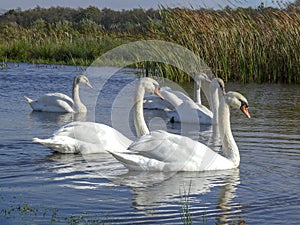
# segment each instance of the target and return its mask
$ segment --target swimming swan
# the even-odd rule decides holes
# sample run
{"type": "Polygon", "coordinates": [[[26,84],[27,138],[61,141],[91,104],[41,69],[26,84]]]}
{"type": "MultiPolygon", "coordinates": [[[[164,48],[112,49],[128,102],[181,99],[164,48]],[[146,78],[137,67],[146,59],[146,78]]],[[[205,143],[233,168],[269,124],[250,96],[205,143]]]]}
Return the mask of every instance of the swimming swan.
{"type": "Polygon", "coordinates": [[[202,85],[203,82],[206,86],[209,86],[210,81],[206,74],[202,73],[197,73],[199,74],[195,74],[194,79],[195,83],[194,88],[194,96],[195,102],[188,96],[184,93],[180,91],[174,90],[173,90],[169,87],[161,87],[161,93],[164,98],[164,100],[161,99],[154,95],[150,95],[145,97],[144,100],[144,109],[163,110],[167,111],[172,110],[173,110],[184,102],[192,102],[198,105],[201,105],[201,98],[200,94],[202,85]]]}
{"type": "MultiPolygon", "coordinates": [[[[133,142],[115,129],[107,125],[93,122],[73,122],[64,126],[54,133],[52,137],[45,139],[34,138],[33,142],[39,143],[55,151],[62,153],[79,153],[83,154],[98,153],[103,153],[108,151],[115,152],[122,152],[127,151],[128,146],[133,142]]],[[[134,100],[135,101],[134,110],[134,120],[137,136],[139,137],[148,133],[149,131],[143,116],[143,107],[142,105],[145,92],[154,93],[162,98],[159,88],[159,84],[151,78],[141,78],[137,87],[134,100]]]]}
{"type": "Polygon", "coordinates": [[[49,112],[72,113],[77,113],[86,112],[87,110],[85,106],[81,101],[79,95],[79,84],[84,84],[89,87],[92,88],[92,86],[89,81],[87,77],[83,75],[79,75],[74,78],[72,94],[73,99],[66,95],[61,93],[52,93],[46,94],[42,96],[38,99],[37,100],[33,100],[26,96],[24,96],[24,97],[30,105],[34,112],[35,111],[49,112]]]}
{"type": "MultiPolygon", "coordinates": [[[[218,115],[219,97],[218,90],[221,86],[222,95],[225,93],[225,86],[223,80],[218,78],[216,78],[211,81],[206,81],[209,85],[209,100],[212,110],[210,110],[205,106],[198,102],[190,101],[184,101],[179,105],[175,107],[175,110],[166,112],[172,123],[173,122],[189,123],[198,124],[218,124],[218,118],[217,113],[218,115]]],[[[199,84],[201,81],[196,82],[199,84]]]]}
{"type": "Polygon", "coordinates": [[[198,171],[221,170],[236,168],[239,166],[240,160],[239,150],[233,137],[230,126],[230,107],[235,108],[240,108],[243,113],[250,119],[250,114],[248,110],[248,103],[246,98],[238,92],[229,92],[220,99],[220,103],[218,115],[219,121],[220,136],[222,141],[223,156],[215,152],[205,145],[186,137],[166,132],[161,130],[155,131],[143,136],[135,142],[132,143],[128,149],[132,152],[124,153],[111,153],[115,158],[125,165],[128,169],[133,170],[158,171],[198,171]]]}

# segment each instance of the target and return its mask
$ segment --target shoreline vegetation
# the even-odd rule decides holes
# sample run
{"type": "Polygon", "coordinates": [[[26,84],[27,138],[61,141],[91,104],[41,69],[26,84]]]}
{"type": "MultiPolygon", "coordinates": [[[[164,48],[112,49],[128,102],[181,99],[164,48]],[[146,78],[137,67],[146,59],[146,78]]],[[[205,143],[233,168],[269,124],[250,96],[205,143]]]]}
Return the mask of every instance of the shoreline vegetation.
{"type": "MultiPolygon", "coordinates": [[[[140,40],[165,40],[186,47],[206,62],[216,76],[220,77],[227,81],[236,81],[246,83],[300,83],[300,0],[277,8],[267,8],[262,5],[256,8],[234,8],[226,7],[220,10],[202,9],[167,8],[160,6],[158,10],[151,9],[147,10],[139,9],[116,11],[106,8],[101,10],[93,6],[75,9],[58,7],[53,7],[48,9],[37,7],[33,9],[23,11],[19,9],[10,10],[0,16],[0,62],[19,62],[57,64],[65,64],[83,66],[88,66],[96,59],[106,52],[120,45],[140,40]]],[[[144,62],[131,66],[145,69],[150,72],[157,73],[174,81],[181,82],[189,81],[189,77],[174,67],[157,63],[144,62]]]]}

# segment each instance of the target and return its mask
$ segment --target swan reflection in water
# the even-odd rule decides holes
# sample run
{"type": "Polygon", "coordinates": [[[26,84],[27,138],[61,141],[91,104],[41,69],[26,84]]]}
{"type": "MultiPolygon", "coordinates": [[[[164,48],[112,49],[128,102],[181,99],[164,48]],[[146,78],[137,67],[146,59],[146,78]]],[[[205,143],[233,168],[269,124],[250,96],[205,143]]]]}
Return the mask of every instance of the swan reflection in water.
{"type": "MultiPolygon", "coordinates": [[[[111,182],[118,185],[125,185],[131,187],[134,194],[133,200],[134,204],[137,208],[147,205],[152,205],[155,203],[168,202],[176,199],[180,199],[181,195],[187,194],[192,196],[209,192],[212,187],[229,185],[234,186],[239,184],[239,169],[234,169],[232,170],[201,172],[149,172],[129,171],[129,172],[110,179],[111,182]]],[[[235,196],[231,194],[231,199],[235,196]]],[[[235,190],[233,188],[228,191],[235,190]]]]}
{"type": "Polygon", "coordinates": [[[33,111],[28,114],[29,119],[41,123],[52,123],[56,124],[60,126],[64,125],[73,121],[86,121],[87,112],[77,113],[65,113],[45,112],[39,112],[33,111]]]}
{"type": "Polygon", "coordinates": [[[128,186],[131,190],[132,195],[131,200],[132,207],[137,210],[144,211],[149,217],[155,213],[168,213],[164,207],[171,207],[175,206],[178,211],[176,217],[180,218],[180,208],[183,203],[183,197],[187,197],[191,205],[190,210],[193,219],[197,220],[204,215],[208,217],[216,217],[216,223],[219,224],[238,218],[241,211],[241,205],[233,200],[235,198],[237,189],[240,182],[239,169],[224,170],[220,171],[196,172],[148,172],[128,171],[109,154],[92,154],[83,156],[78,154],[62,154],[56,153],[47,157],[52,160],[50,171],[57,174],[54,179],[60,185],[74,189],[82,189],[86,190],[91,189],[96,190],[103,187],[122,186],[128,186]],[[205,195],[212,191],[218,194],[217,203],[208,203],[205,195]],[[217,205],[217,207],[212,209],[206,208],[212,205],[217,205]],[[214,188],[220,188],[220,193],[217,189],[212,190],[214,188]]]}
{"type": "MultiPolygon", "coordinates": [[[[179,172],[175,173],[157,172],[129,172],[125,174],[117,176],[111,180],[114,184],[130,186],[133,194],[132,201],[132,207],[138,210],[143,210],[151,215],[165,211],[167,207],[171,207],[178,204],[182,208],[188,199],[189,211],[193,220],[201,220],[202,216],[209,218],[210,216],[216,219],[216,224],[225,224],[235,219],[239,221],[240,217],[239,214],[242,212],[241,205],[233,200],[236,195],[237,188],[240,183],[239,169],[231,169],[231,170],[200,172],[179,172]],[[206,194],[212,191],[213,187],[220,187],[218,202],[214,203],[207,202],[206,194]],[[217,205],[215,209],[208,208],[211,205],[217,205]]],[[[215,189],[214,193],[218,193],[215,189]]]]}

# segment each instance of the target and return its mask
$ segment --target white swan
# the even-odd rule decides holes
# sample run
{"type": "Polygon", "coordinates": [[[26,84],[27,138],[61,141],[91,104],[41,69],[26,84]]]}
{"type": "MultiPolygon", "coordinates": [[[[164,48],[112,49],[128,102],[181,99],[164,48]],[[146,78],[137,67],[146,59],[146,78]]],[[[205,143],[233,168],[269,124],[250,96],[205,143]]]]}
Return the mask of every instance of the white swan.
{"type": "Polygon", "coordinates": [[[33,138],[33,142],[41,144],[57,152],[64,153],[79,153],[83,154],[100,153],[108,151],[106,150],[115,151],[126,151],[127,147],[132,143],[132,141],[113,128],[104,124],[97,123],[91,122],[72,122],[62,127],[53,134],[52,137],[45,139],[33,138]]]}
{"type": "Polygon", "coordinates": [[[223,156],[215,152],[205,145],[186,137],[169,133],[165,131],[155,131],[143,136],[137,141],[132,143],[129,147],[130,153],[111,153],[115,158],[125,165],[128,169],[133,170],[160,171],[198,171],[221,170],[236,168],[239,166],[240,160],[239,150],[233,137],[230,126],[230,107],[236,108],[240,108],[243,113],[250,119],[250,114],[248,110],[248,106],[247,99],[239,93],[235,92],[229,92],[220,100],[219,115],[219,125],[221,140],[222,140],[223,156]]]}
{"type": "MultiPolygon", "coordinates": [[[[132,142],[132,141],[113,128],[104,124],[89,122],[73,122],[64,126],[54,133],[52,137],[45,139],[34,138],[33,142],[39,143],[55,151],[63,153],[79,153],[84,154],[97,153],[101,153],[109,151],[116,152],[124,152],[132,142]]],[[[144,119],[143,112],[143,99],[145,92],[154,93],[161,97],[161,95],[158,82],[150,78],[141,78],[137,87],[135,97],[134,120],[137,136],[139,137],[148,133],[149,131],[144,119]]]]}
{"type": "MultiPolygon", "coordinates": [[[[173,90],[169,87],[162,87],[161,89],[161,93],[164,98],[164,100],[161,99],[154,95],[146,96],[144,99],[144,109],[163,110],[167,111],[172,110],[173,110],[184,102],[194,102],[191,98],[184,93],[180,91],[173,90]]],[[[201,104],[201,98],[200,94],[202,85],[203,82],[206,86],[210,85],[207,83],[210,82],[206,74],[202,73],[198,73],[200,74],[195,74],[194,79],[195,80],[194,85],[195,83],[194,90],[194,97],[196,104],[202,105],[201,104]]]]}
{"type": "MultiPolygon", "coordinates": [[[[173,122],[189,123],[198,124],[218,124],[218,116],[219,98],[218,89],[221,87],[222,94],[225,94],[225,86],[223,80],[218,78],[214,78],[211,82],[205,79],[205,82],[210,82],[209,87],[209,95],[208,99],[210,103],[212,110],[209,110],[206,106],[202,105],[199,97],[196,97],[198,103],[193,101],[184,101],[179,105],[175,107],[175,110],[166,112],[172,123],[173,122]]],[[[197,77],[199,79],[196,83],[199,85],[204,78],[197,77]]]]}
{"type": "Polygon", "coordinates": [[[87,110],[85,106],[81,101],[79,95],[79,84],[84,84],[89,87],[92,88],[92,86],[89,81],[87,77],[83,75],[79,75],[74,78],[72,94],[73,99],[66,95],[61,93],[52,93],[46,94],[42,96],[38,99],[37,100],[33,100],[26,96],[24,96],[24,97],[30,105],[34,112],[35,111],[49,112],[72,113],[77,113],[86,112],[87,110]]]}

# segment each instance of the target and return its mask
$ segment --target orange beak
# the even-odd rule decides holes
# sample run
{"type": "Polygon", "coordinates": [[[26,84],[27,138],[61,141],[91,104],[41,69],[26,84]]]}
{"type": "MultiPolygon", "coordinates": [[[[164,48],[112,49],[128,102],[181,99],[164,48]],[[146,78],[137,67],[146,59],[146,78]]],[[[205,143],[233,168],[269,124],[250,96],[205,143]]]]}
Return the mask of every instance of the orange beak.
{"type": "Polygon", "coordinates": [[[155,88],[154,93],[163,100],[164,100],[164,98],[161,93],[159,88],[155,88]]]}
{"type": "Polygon", "coordinates": [[[240,108],[243,113],[249,118],[251,118],[250,114],[246,105],[242,105],[240,108]]]}

